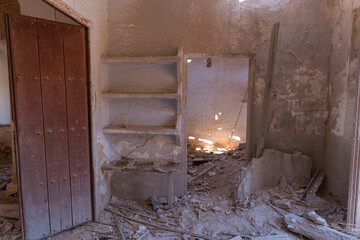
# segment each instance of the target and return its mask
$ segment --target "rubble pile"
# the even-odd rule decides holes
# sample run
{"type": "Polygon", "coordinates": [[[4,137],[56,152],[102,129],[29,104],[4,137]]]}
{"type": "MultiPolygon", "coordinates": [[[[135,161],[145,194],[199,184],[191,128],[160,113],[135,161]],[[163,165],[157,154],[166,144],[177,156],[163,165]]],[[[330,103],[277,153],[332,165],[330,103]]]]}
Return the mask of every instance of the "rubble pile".
{"type": "Polygon", "coordinates": [[[0,163],[7,163],[11,162],[11,156],[12,158],[11,154],[12,154],[11,146],[7,146],[6,144],[2,143],[0,143],[0,163]]]}
{"type": "MultiPolygon", "coordinates": [[[[21,232],[20,221],[18,220],[10,219],[6,219],[0,216],[0,239],[3,240],[21,240],[22,238],[21,232]]],[[[1,214],[1,210],[0,212],[1,214]]]]}
{"type": "MultiPolygon", "coordinates": [[[[122,200],[113,197],[98,220],[59,234],[48,239],[104,239],[173,240],[218,239],[230,240],[251,239],[257,240],[268,239],[303,239],[304,235],[311,239],[358,239],[359,237],[350,232],[346,224],[346,209],[337,204],[335,200],[330,198],[326,199],[319,197],[313,191],[311,185],[295,188],[287,182],[283,176],[277,186],[260,189],[248,196],[238,199],[236,194],[240,179],[241,168],[245,166],[245,150],[235,150],[219,154],[206,153],[189,149],[188,160],[188,192],[185,196],[178,198],[174,197],[174,206],[167,206],[167,197],[154,197],[147,202],[138,202],[122,200]],[[307,230],[316,235],[306,235],[307,230]]],[[[314,175],[314,182],[321,178],[321,173],[319,178],[314,175]]]]}
{"type": "Polygon", "coordinates": [[[11,147],[7,146],[0,142],[0,240],[18,240],[22,239],[20,223],[19,216],[19,208],[17,199],[16,194],[12,194],[6,189],[11,183],[13,175],[11,166],[12,162],[11,157],[11,147]]]}

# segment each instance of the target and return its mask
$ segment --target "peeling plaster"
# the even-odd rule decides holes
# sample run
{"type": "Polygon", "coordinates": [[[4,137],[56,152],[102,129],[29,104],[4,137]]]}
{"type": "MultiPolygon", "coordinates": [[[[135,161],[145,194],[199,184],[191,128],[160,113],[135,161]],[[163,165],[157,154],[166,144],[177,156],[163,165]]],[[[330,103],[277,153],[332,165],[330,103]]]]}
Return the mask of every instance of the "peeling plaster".
{"type": "Polygon", "coordinates": [[[331,113],[333,120],[332,120],[334,123],[331,128],[331,133],[338,137],[344,136],[344,131],[346,114],[347,100],[347,93],[345,92],[343,92],[341,96],[337,97],[336,101],[337,105],[335,105],[332,109],[332,113],[331,113]]]}

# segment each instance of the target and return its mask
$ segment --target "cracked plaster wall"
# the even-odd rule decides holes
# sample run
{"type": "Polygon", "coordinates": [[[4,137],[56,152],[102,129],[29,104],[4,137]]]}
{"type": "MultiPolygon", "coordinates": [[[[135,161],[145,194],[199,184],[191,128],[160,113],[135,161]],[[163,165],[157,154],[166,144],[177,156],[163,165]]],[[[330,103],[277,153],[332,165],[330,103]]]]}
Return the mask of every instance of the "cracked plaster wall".
{"type": "Polygon", "coordinates": [[[354,128],[355,114],[355,106],[357,83],[359,78],[358,63],[358,52],[360,44],[360,0],[338,0],[334,9],[334,31],[332,39],[333,48],[330,66],[330,114],[328,124],[325,153],[325,168],[327,176],[325,180],[325,186],[330,193],[339,198],[343,205],[347,205],[350,168],[354,141],[353,140],[355,132],[354,128]]]}
{"type": "Polygon", "coordinates": [[[281,23],[279,43],[274,79],[271,90],[269,133],[265,144],[266,148],[271,148],[288,152],[299,151],[314,158],[316,167],[338,165],[338,170],[326,169],[328,174],[327,185],[336,195],[341,196],[346,192],[345,185],[348,172],[339,170],[349,168],[338,159],[350,159],[346,154],[350,152],[349,142],[351,117],[350,111],[352,94],[347,93],[352,85],[342,83],[348,74],[347,53],[342,47],[349,47],[351,31],[351,0],[338,1],[332,0],[246,0],[240,4],[238,0],[199,0],[195,1],[137,0],[82,1],[62,0],[92,22],[90,29],[93,35],[90,35],[92,108],[93,118],[94,160],[97,212],[109,196],[108,175],[100,171],[101,164],[109,158],[108,154],[113,150],[101,133],[103,119],[108,114],[106,109],[101,109],[99,58],[105,53],[131,56],[166,55],[175,54],[178,46],[184,46],[185,53],[255,53],[257,57],[254,116],[254,133],[253,146],[256,146],[258,132],[260,121],[262,99],[272,25],[277,21],[281,23]],[[330,114],[326,160],[323,162],[326,128],[330,105],[332,110],[330,114]],[[340,156],[342,151],[333,151],[335,146],[344,149],[345,156],[340,156]],[[332,43],[334,47],[333,53],[337,54],[337,59],[331,57],[332,43]],[[329,74],[331,79],[330,100],[329,107],[329,74]],[[336,27],[333,34],[332,25],[335,21],[336,27]],[[343,106],[349,106],[346,114],[343,106]],[[330,74],[330,62],[333,70],[330,74]]]}
{"type": "Polygon", "coordinates": [[[253,146],[256,146],[261,114],[261,107],[272,26],[277,21],[281,22],[279,43],[274,80],[271,87],[269,133],[264,147],[280,150],[287,152],[300,151],[314,158],[316,167],[323,166],[323,161],[326,127],[329,112],[328,95],[329,67],[331,50],[332,20],[334,1],[324,0],[309,0],[305,1],[285,0],[246,0],[240,4],[238,0],[219,1],[219,0],[176,1],[154,0],[125,1],[108,0],[108,7],[109,42],[108,54],[136,56],[163,55],[174,55],[178,46],[183,46],[185,53],[218,53],[222,54],[241,53],[255,53],[257,57],[254,116],[254,133],[253,146]]]}

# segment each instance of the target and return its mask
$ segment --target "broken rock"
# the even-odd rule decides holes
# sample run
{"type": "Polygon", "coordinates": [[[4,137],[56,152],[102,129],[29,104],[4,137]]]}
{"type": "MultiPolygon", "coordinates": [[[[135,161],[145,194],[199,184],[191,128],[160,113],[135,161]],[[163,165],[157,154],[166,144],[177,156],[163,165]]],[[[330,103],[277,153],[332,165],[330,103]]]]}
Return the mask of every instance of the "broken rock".
{"type": "Polygon", "coordinates": [[[306,237],[310,239],[323,240],[352,240],[358,239],[354,236],[348,235],[331,228],[327,227],[328,226],[315,225],[310,221],[306,219],[293,214],[287,214],[284,218],[285,221],[288,229],[293,232],[306,237]]]}
{"type": "Polygon", "coordinates": [[[315,211],[310,211],[305,213],[304,213],[303,217],[315,223],[316,224],[324,226],[328,226],[328,225],[325,219],[315,213],[315,211]]]}
{"type": "Polygon", "coordinates": [[[274,200],[273,199],[272,204],[280,208],[287,210],[291,209],[291,202],[286,200],[274,200]]]}
{"type": "Polygon", "coordinates": [[[307,156],[299,154],[291,154],[280,152],[275,150],[265,149],[262,157],[258,158],[253,158],[252,160],[246,168],[242,168],[240,175],[241,181],[238,188],[238,199],[239,199],[252,194],[257,190],[266,187],[270,187],[278,185],[283,175],[290,186],[296,187],[304,185],[307,185],[311,177],[311,171],[313,164],[313,160],[307,156]]]}
{"type": "Polygon", "coordinates": [[[236,236],[236,237],[229,239],[232,240],[242,240],[242,237],[240,236],[236,236]]]}

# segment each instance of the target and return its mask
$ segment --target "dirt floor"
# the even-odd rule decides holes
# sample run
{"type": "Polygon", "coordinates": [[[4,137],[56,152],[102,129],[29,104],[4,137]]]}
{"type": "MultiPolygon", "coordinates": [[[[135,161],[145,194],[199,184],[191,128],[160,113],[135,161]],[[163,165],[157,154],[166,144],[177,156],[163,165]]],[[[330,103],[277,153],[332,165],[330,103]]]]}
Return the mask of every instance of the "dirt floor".
{"type": "MultiPolygon", "coordinates": [[[[259,190],[254,194],[241,200],[236,200],[237,187],[239,182],[239,175],[241,168],[245,166],[245,150],[232,151],[222,154],[212,154],[193,151],[189,150],[188,159],[188,194],[179,199],[175,199],[176,205],[168,210],[165,197],[154,199],[148,202],[133,202],[112,198],[102,215],[96,222],[89,223],[49,238],[54,240],[77,239],[121,239],[154,240],[201,239],[254,239],[258,240],[265,239],[307,239],[289,231],[284,222],[284,216],[289,213],[300,216],[310,211],[314,211],[326,220],[329,227],[345,232],[347,230],[345,222],[346,214],[346,209],[338,205],[334,200],[320,198],[315,195],[302,201],[299,200],[305,188],[295,190],[282,181],[279,185],[272,188],[259,190]]],[[[11,221],[13,230],[0,234],[0,239],[11,239],[5,237],[10,236],[14,237],[19,230],[18,222],[11,221]]]]}

